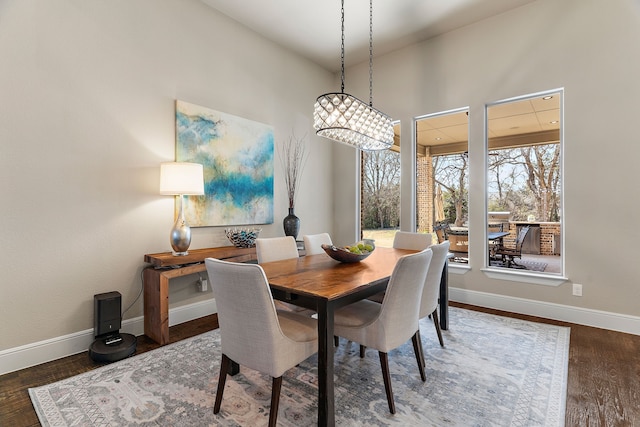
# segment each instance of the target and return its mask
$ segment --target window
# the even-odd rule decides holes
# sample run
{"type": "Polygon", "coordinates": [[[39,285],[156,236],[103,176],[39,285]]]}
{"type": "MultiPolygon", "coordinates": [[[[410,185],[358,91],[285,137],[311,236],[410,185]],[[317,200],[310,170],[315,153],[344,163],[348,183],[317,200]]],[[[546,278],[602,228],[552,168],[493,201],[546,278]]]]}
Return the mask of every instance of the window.
{"type": "Polygon", "coordinates": [[[455,256],[452,262],[464,264],[469,262],[468,238],[468,108],[462,108],[423,116],[416,119],[416,214],[417,232],[434,233],[434,240],[439,242],[446,238],[450,241],[450,250],[455,256]]]}
{"type": "Polygon", "coordinates": [[[361,151],[361,230],[362,238],[375,240],[376,246],[385,247],[392,247],[395,233],[400,228],[400,125],[396,123],[395,128],[394,146],[390,150],[370,151],[361,151]]]}
{"type": "Polygon", "coordinates": [[[555,90],[501,101],[486,105],[486,162],[487,184],[486,196],[487,214],[487,266],[492,269],[503,269],[510,272],[530,272],[563,275],[562,248],[562,145],[563,90],[555,90]]]}

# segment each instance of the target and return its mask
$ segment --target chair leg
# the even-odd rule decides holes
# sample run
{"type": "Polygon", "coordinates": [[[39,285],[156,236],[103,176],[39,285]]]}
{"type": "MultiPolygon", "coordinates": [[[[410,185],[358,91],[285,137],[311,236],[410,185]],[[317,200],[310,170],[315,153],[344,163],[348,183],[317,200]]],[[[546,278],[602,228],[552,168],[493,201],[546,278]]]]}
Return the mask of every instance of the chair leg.
{"type": "Polygon", "coordinates": [[[424,358],[421,340],[419,331],[418,329],[412,337],[412,341],[414,349],[414,352],[422,381],[425,382],[426,380],[425,370],[424,369],[426,364],[424,358]]]}
{"type": "Polygon", "coordinates": [[[387,353],[379,352],[379,356],[382,370],[383,377],[388,403],[389,408],[391,413],[395,415],[395,407],[391,382],[390,374],[389,370],[388,357],[387,353]]]}
{"type": "Polygon", "coordinates": [[[360,358],[364,358],[365,356],[365,354],[366,346],[362,345],[361,344],[359,349],[360,351],[360,358]]]}
{"type": "Polygon", "coordinates": [[[222,359],[220,369],[218,385],[216,393],[216,398],[214,406],[214,414],[218,414],[220,410],[227,374],[231,366],[231,359],[224,354],[222,354],[222,359]]]}
{"type": "Polygon", "coordinates": [[[334,343],[335,347],[338,347],[339,345],[339,338],[338,336],[334,336],[334,343]]]}
{"type": "Polygon", "coordinates": [[[269,427],[275,427],[277,419],[279,403],[279,399],[281,390],[282,382],[282,376],[276,378],[274,377],[272,381],[272,388],[271,405],[269,419],[269,427]]]}
{"type": "Polygon", "coordinates": [[[426,365],[423,347],[422,346],[421,339],[418,334],[417,346],[415,341],[412,337],[412,342],[414,345],[414,352],[419,351],[420,353],[420,362],[423,367],[426,367],[426,365]]]}
{"type": "Polygon", "coordinates": [[[437,334],[441,347],[444,347],[444,344],[441,330],[440,326],[437,311],[437,307],[432,314],[433,315],[433,319],[437,334]]]}

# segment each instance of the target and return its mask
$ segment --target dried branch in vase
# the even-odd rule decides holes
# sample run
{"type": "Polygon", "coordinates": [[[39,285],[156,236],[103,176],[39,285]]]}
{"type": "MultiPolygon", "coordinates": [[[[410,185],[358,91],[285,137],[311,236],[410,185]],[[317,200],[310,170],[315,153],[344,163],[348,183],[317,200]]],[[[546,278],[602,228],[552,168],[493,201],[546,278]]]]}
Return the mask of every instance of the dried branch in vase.
{"type": "Polygon", "coordinates": [[[299,139],[292,135],[287,142],[283,142],[281,151],[279,154],[281,165],[283,169],[289,204],[290,209],[294,208],[296,194],[300,181],[301,176],[308,157],[305,146],[304,137],[299,139]]]}

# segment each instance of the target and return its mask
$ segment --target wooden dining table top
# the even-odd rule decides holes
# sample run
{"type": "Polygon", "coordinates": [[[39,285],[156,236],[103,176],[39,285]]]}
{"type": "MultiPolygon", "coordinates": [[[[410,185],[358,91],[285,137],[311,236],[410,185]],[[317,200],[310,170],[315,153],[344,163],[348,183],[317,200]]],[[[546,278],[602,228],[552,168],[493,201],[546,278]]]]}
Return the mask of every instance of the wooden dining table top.
{"type": "Polygon", "coordinates": [[[342,263],[335,260],[324,253],[304,256],[299,258],[276,261],[260,264],[264,271],[272,288],[307,296],[324,299],[330,301],[357,292],[360,288],[378,284],[388,280],[399,258],[417,251],[413,250],[378,247],[366,259],[355,263],[342,263]]]}

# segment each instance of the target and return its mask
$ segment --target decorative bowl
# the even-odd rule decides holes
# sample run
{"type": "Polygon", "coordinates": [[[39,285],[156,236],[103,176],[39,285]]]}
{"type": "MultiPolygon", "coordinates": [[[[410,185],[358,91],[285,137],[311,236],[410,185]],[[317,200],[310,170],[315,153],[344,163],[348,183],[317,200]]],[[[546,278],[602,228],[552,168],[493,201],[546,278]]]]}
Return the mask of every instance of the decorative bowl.
{"type": "Polygon", "coordinates": [[[231,243],[235,246],[239,248],[247,248],[255,246],[255,241],[258,236],[261,229],[259,228],[230,228],[225,230],[226,236],[231,243]]]}
{"type": "Polygon", "coordinates": [[[352,263],[359,262],[365,259],[375,250],[375,246],[372,243],[373,249],[370,251],[364,251],[360,254],[350,252],[348,249],[343,248],[332,245],[322,244],[323,250],[332,258],[337,261],[344,263],[352,263]]]}

